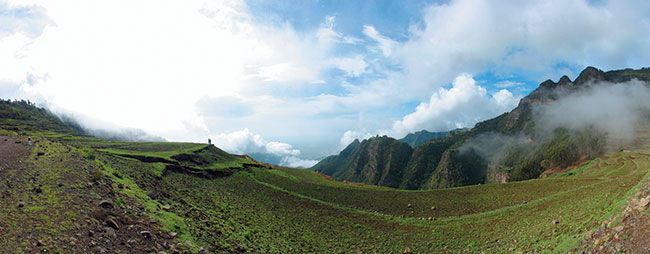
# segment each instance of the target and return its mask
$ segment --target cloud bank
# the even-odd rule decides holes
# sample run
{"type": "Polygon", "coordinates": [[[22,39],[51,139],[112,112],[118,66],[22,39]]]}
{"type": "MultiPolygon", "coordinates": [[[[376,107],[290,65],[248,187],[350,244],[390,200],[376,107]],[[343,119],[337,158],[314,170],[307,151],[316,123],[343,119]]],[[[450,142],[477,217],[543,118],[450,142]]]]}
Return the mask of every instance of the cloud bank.
{"type": "Polygon", "coordinates": [[[465,127],[471,127],[476,123],[496,116],[502,113],[510,110],[516,106],[520,98],[515,96],[507,90],[503,89],[489,95],[486,89],[476,84],[476,82],[470,75],[464,74],[456,78],[449,89],[441,88],[433,94],[428,102],[424,102],[417,106],[416,111],[403,117],[403,119],[393,123],[392,134],[397,137],[401,137],[411,132],[424,129],[431,131],[445,131],[465,127]]]}
{"type": "MultiPolygon", "coordinates": [[[[650,5],[647,1],[616,1],[592,2],[584,0],[494,1],[453,0],[443,4],[430,4],[402,31],[386,31],[378,24],[368,23],[350,30],[331,13],[315,18],[321,22],[313,27],[296,28],[291,17],[279,17],[273,22],[258,21],[245,2],[236,0],[220,1],[81,1],[13,0],[0,3],[0,97],[40,101],[105,120],[127,128],[137,128],[172,141],[204,141],[209,137],[255,127],[259,134],[268,137],[279,137],[314,160],[340,147],[341,138],[348,131],[366,134],[394,133],[400,135],[425,128],[442,129],[468,125],[507,110],[508,105],[538,82],[592,65],[605,69],[642,66],[650,57],[650,19],[647,15],[650,5]],[[472,73],[474,82],[464,79],[463,73],[472,73]],[[476,107],[475,100],[484,102],[485,107],[476,107]],[[296,145],[316,142],[321,146],[296,145]],[[356,29],[358,34],[342,33],[356,29]],[[522,87],[515,82],[530,82],[522,87]]],[[[258,146],[247,146],[255,152],[258,146]]]]}
{"type": "Polygon", "coordinates": [[[247,127],[245,129],[228,133],[224,133],[214,136],[212,142],[218,147],[230,153],[241,154],[248,154],[254,157],[261,156],[255,159],[262,158],[267,161],[271,160],[278,161],[280,166],[309,168],[319,162],[315,160],[305,160],[299,158],[301,151],[292,147],[290,144],[274,141],[269,142],[263,139],[261,135],[251,132],[247,127]],[[270,155],[276,158],[267,158],[270,155]]]}
{"type": "Polygon", "coordinates": [[[563,97],[549,105],[540,105],[535,108],[535,120],[540,132],[548,133],[557,128],[566,128],[572,130],[582,130],[588,128],[594,128],[608,134],[608,138],[628,143],[634,139],[635,132],[640,125],[648,123],[650,119],[650,85],[645,82],[634,80],[626,83],[610,83],[604,82],[591,85],[587,88],[576,93],[563,97]]]}

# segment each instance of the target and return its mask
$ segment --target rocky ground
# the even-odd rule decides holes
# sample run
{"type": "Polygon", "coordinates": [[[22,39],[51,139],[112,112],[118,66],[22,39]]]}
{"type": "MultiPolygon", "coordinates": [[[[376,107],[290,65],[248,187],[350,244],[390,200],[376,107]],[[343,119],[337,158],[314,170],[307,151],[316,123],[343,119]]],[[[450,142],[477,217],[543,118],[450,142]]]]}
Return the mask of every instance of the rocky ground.
{"type": "Polygon", "coordinates": [[[169,235],[159,232],[157,222],[148,218],[143,208],[122,199],[118,202],[110,180],[104,175],[92,161],[85,158],[73,148],[43,139],[34,140],[32,145],[27,144],[27,137],[18,137],[0,136],[0,195],[1,199],[0,214],[0,227],[2,234],[0,241],[0,253],[41,253],[46,252],[65,253],[155,253],[167,251],[172,243],[169,235]]]}
{"type": "Polygon", "coordinates": [[[650,207],[650,178],[640,185],[637,193],[633,197],[626,205],[622,212],[616,214],[606,221],[601,223],[597,229],[589,233],[587,238],[581,244],[582,249],[581,253],[647,253],[650,249],[650,212],[648,211],[650,207]]]}

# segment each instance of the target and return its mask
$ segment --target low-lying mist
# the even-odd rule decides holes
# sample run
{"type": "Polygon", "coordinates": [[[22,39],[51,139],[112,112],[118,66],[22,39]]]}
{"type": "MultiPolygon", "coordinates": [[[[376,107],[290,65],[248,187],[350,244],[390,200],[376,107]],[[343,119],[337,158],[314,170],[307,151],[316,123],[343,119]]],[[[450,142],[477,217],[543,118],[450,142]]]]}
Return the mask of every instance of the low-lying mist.
{"type": "Polygon", "coordinates": [[[631,144],[639,127],[650,123],[650,84],[636,80],[622,83],[587,83],[579,87],[570,87],[566,89],[554,89],[553,97],[559,98],[549,103],[537,104],[532,105],[532,129],[514,134],[506,134],[495,132],[484,133],[465,141],[459,150],[464,151],[473,150],[488,162],[488,181],[498,182],[536,178],[546,170],[561,169],[602,153],[606,148],[619,147],[631,144]]]}
{"type": "Polygon", "coordinates": [[[168,141],[161,137],[150,134],[140,129],[120,127],[109,123],[103,123],[88,117],[62,112],[54,112],[61,120],[78,131],[91,136],[108,140],[150,142],[163,142],[168,141]]]}
{"type": "Polygon", "coordinates": [[[534,108],[534,120],[536,124],[536,133],[543,135],[547,135],[557,128],[564,128],[577,131],[591,127],[606,133],[610,139],[627,142],[631,142],[638,127],[648,123],[650,108],[650,88],[648,83],[634,80],[626,83],[613,83],[603,82],[596,84],[590,84],[585,88],[571,94],[563,96],[553,103],[538,105],[534,108]]]}

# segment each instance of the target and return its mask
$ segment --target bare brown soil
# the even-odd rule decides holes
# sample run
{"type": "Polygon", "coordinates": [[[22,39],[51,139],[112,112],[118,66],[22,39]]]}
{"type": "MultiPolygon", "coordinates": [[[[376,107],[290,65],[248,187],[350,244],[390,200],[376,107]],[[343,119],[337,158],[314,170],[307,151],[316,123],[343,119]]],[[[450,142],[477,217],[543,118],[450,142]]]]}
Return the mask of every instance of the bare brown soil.
{"type": "Polygon", "coordinates": [[[116,196],[111,182],[92,161],[87,160],[69,147],[43,139],[36,140],[32,146],[28,145],[26,137],[16,137],[0,136],[0,178],[2,182],[0,186],[1,199],[0,216],[0,226],[2,237],[0,248],[0,253],[42,253],[46,252],[65,253],[143,253],[163,251],[172,243],[166,234],[159,233],[156,221],[150,221],[141,207],[125,201],[122,208],[115,203],[116,196]],[[103,201],[108,201],[112,206],[107,205],[103,207],[98,204],[103,201]]]}

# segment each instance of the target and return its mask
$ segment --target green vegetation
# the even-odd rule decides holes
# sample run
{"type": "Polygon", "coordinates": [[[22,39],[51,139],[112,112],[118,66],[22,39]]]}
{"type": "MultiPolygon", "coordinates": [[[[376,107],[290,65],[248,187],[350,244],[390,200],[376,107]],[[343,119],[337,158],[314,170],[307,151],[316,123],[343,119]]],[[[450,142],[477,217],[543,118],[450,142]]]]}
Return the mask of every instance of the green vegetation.
{"type": "Polygon", "coordinates": [[[554,168],[565,168],[573,164],[579,163],[581,158],[591,159],[600,154],[605,143],[606,135],[593,129],[588,129],[584,131],[571,133],[565,129],[556,129],[552,137],[540,145],[534,146],[530,144],[520,144],[509,149],[503,158],[498,162],[500,167],[507,172],[509,181],[517,181],[536,178],[546,170],[554,168]]]}
{"type": "Polygon", "coordinates": [[[370,179],[369,183],[408,188],[435,188],[431,190],[406,190],[349,182],[340,182],[318,172],[282,167],[267,167],[247,157],[228,154],[213,146],[188,143],[110,141],[82,136],[70,126],[25,102],[3,102],[2,106],[7,118],[0,118],[0,194],[4,203],[0,208],[0,253],[52,251],[56,253],[146,252],[195,253],[204,250],[210,253],[400,253],[408,249],[416,253],[510,253],[514,252],[565,253],[581,247],[580,241],[608,226],[608,220],[619,226],[623,219],[613,220],[645,186],[650,176],[649,130],[638,132],[640,142],[629,150],[601,153],[603,135],[589,130],[573,133],[559,129],[549,139],[536,139],[537,143],[510,147],[501,159],[502,168],[519,181],[500,184],[481,184],[459,187],[452,186],[480,183],[486,179],[485,162],[474,148],[462,147],[463,143],[485,127],[504,126],[528,126],[529,122],[505,121],[508,115],[469,131],[424,143],[414,149],[404,143],[384,136],[353,143],[338,156],[325,160],[331,165],[344,165],[355,170],[341,171],[337,168],[322,167],[322,173],[336,173],[352,179],[370,179]],[[579,167],[543,178],[531,179],[545,170],[572,165],[577,159],[586,161],[579,167]],[[32,135],[34,145],[26,145],[26,135],[32,135]]]}
{"type": "Polygon", "coordinates": [[[53,114],[42,108],[36,108],[33,103],[24,100],[18,101],[0,100],[0,125],[0,134],[4,135],[15,136],[18,134],[35,134],[48,136],[53,134],[57,135],[74,134],[81,134],[81,128],[77,125],[70,122],[65,122],[53,114]]]}
{"type": "MultiPolygon", "coordinates": [[[[411,151],[405,150],[399,153],[384,153],[396,147],[394,143],[384,141],[384,137],[375,137],[361,142],[355,141],[338,155],[328,157],[314,166],[312,170],[328,175],[336,179],[413,190],[443,188],[493,182],[526,180],[538,177],[548,170],[559,171],[578,164],[599,154],[604,147],[606,136],[589,127],[579,131],[570,131],[561,128],[554,130],[550,135],[542,128],[543,122],[536,122],[535,115],[536,106],[554,101],[565,95],[577,92],[589,86],[587,82],[623,82],[635,79],[650,81],[650,69],[633,70],[629,69],[606,72],[588,66],[573,83],[565,76],[556,83],[550,80],[543,82],[535,91],[523,98],[517,107],[510,112],[479,123],[472,129],[453,133],[443,138],[435,138],[418,145],[411,151]],[[525,137],[528,141],[522,144],[501,144],[508,150],[495,152],[503,147],[473,150],[474,143],[489,143],[504,139],[515,139],[525,137]],[[400,169],[388,168],[379,162],[392,161],[406,162],[406,166],[400,163],[396,164],[400,169]],[[481,140],[484,136],[495,136],[492,141],[481,140]]],[[[404,140],[413,146],[415,140],[427,139],[432,133],[422,131],[408,136],[404,140]]]]}

